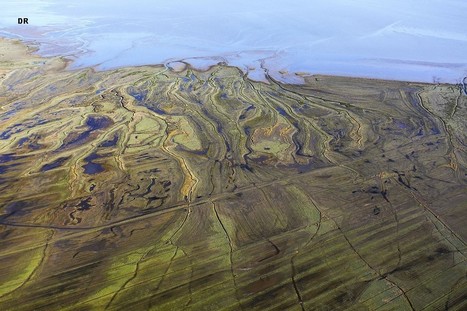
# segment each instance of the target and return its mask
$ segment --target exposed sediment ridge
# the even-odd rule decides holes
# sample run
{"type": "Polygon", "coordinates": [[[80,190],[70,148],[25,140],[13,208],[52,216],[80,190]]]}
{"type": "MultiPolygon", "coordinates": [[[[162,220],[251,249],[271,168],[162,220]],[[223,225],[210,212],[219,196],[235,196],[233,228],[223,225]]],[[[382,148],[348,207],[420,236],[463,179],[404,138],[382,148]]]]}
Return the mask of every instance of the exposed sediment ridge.
{"type": "Polygon", "coordinates": [[[106,309],[135,309],[282,310],[353,309],[364,310],[431,310],[438,309],[461,310],[466,307],[466,212],[467,204],[466,169],[467,97],[458,85],[440,85],[321,76],[306,77],[305,85],[284,85],[269,78],[268,83],[250,81],[235,67],[215,66],[203,72],[184,67],[173,71],[163,66],[147,66],[98,72],[92,70],[66,71],[64,60],[31,56],[24,45],[0,39],[0,264],[0,310],[106,309]]]}

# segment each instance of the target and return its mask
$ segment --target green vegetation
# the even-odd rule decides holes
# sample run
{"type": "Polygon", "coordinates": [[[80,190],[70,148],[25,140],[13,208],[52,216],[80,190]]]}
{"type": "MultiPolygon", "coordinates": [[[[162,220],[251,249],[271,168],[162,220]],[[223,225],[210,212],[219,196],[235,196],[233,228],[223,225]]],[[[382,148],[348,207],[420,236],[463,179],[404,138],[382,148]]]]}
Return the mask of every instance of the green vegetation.
{"type": "Polygon", "coordinates": [[[0,95],[0,310],[407,310],[466,309],[467,170],[466,142],[467,98],[454,86],[320,76],[307,77],[304,85],[286,85],[269,78],[268,83],[249,81],[236,67],[216,66],[202,72],[184,66],[173,70],[158,66],[127,68],[104,72],[63,70],[65,64],[59,59],[45,59],[41,62],[18,43],[1,40],[0,95]]]}

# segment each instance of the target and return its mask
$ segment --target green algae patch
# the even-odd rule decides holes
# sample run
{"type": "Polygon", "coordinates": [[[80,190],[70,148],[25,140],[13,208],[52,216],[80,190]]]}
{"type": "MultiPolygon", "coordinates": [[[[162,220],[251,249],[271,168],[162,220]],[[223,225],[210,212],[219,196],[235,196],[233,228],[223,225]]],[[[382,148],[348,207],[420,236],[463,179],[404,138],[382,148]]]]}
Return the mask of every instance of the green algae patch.
{"type": "MultiPolygon", "coordinates": [[[[8,299],[12,297],[18,297],[17,292],[20,289],[28,286],[34,282],[34,278],[39,272],[45,260],[46,260],[48,244],[48,235],[44,232],[38,232],[26,239],[20,236],[13,237],[7,241],[12,244],[7,248],[4,249],[2,256],[0,259],[8,269],[2,272],[2,276],[0,284],[0,297],[6,297],[1,299],[8,299]],[[15,245],[16,249],[12,249],[11,245],[15,245]],[[40,244],[37,247],[34,243],[40,244]]],[[[2,242],[7,245],[9,243],[2,242]]]]}
{"type": "Polygon", "coordinates": [[[183,119],[179,119],[172,122],[176,125],[177,130],[171,133],[172,139],[173,142],[182,146],[189,150],[201,150],[202,146],[201,142],[195,134],[195,132],[193,128],[187,120],[183,119]]]}
{"type": "Polygon", "coordinates": [[[17,260],[15,264],[15,269],[14,274],[9,276],[9,281],[3,282],[0,286],[0,296],[4,296],[9,294],[13,292],[21,287],[32,277],[34,273],[38,268],[43,259],[43,248],[37,248],[32,250],[22,252],[21,256],[16,256],[17,260]]]}
{"type": "Polygon", "coordinates": [[[140,263],[145,255],[151,248],[147,249],[142,249],[138,251],[115,258],[113,263],[108,268],[107,273],[104,278],[103,284],[107,284],[106,286],[97,290],[94,294],[87,297],[84,302],[88,305],[98,308],[109,306],[119,293],[129,282],[137,277],[138,270],[140,263]]]}

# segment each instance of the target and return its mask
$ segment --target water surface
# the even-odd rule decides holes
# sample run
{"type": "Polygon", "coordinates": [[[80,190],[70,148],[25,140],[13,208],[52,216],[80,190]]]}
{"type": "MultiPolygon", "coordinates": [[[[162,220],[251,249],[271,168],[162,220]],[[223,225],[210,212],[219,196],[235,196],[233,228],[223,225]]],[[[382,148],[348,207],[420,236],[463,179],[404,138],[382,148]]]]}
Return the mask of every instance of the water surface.
{"type": "Polygon", "coordinates": [[[467,33],[466,2],[461,0],[361,1],[328,0],[324,1],[250,1],[242,0],[230,2],[209,0],[194,1],[180,0],[161,0],[157,1],[141,0],[122,2],[105,0],[97,1],[4,1],[0,18],[0,35],[39,42],[41,55],[66,55],[74,59],[73,68],[96,66],[100,69],[110,69],[122,66],[167,63],[184,60],[199,68],[223,61],[241,68],[253,79],[262,79],[265,67],[276,78],[300,81],[287,73],[303,72],[433,82],[438,81],[458,83],[467,73],[467,33]],[[17,17],[29,17],[30,25],[17,25],[17,17]]]}

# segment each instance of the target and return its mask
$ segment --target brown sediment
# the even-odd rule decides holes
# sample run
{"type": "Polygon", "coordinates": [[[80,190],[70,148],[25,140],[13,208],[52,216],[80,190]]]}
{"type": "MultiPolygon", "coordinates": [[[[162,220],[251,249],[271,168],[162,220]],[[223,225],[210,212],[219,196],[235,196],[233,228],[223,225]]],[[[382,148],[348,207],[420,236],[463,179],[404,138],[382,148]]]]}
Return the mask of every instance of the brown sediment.
{"type": "Polygon", "coordinates": [[[267,76],[268,83],[249,81],[239,69],[219,64],[201,72],[185,65],[128,67],[109,71],[65,70],[66,61],[60,58],[40,58],[19,42],[0,39],[0,207],[0,306],[1,310],[60,309],[184,309],[303,309],[409,309],[463,308],[466,282],[466,141],[467,97],[455,86],[323,76],[304,76],[304,85],[282,84],[267,76]]]}

